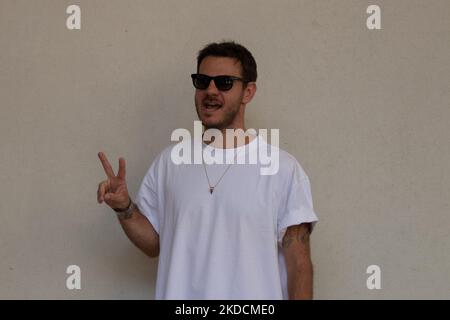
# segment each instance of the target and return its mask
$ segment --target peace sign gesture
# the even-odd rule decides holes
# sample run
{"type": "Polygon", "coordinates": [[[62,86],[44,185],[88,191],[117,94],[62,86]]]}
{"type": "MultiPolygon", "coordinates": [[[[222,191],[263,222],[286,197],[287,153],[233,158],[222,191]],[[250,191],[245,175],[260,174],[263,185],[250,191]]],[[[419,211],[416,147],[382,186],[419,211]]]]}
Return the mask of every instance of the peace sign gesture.
{"type": "Polygon", "coordinates": [[[99,184],[97,194],[98,202],[101,203],[104,201],[113,209],[122,209],[127,207],[129,203],[130,199],[127,188],[126,183],[125,177],[126,173],[125,164],[125,158],[119,158],[119,169],[117,177],[103,152],[99,152],[97,157],[99,157],[107,177],[107,179],[103,181],[99,184]]]}

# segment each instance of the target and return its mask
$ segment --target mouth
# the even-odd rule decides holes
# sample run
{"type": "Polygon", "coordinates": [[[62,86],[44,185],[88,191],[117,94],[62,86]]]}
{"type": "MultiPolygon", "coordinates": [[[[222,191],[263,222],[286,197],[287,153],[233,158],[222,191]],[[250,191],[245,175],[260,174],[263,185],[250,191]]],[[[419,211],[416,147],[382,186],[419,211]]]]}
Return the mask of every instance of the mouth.
{"type": "Polygon", "coordinates": [[[202,109],[207,112],[213,112],[221,108],[222,106],[222,104],[218,102],[204,102],[202,105],[202,109]]]}

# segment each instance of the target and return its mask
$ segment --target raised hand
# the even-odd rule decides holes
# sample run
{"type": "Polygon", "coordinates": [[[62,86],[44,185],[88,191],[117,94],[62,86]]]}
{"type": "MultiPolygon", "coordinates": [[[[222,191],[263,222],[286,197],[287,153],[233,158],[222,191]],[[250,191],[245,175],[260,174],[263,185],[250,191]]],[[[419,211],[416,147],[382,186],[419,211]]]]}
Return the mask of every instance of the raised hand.
{"type": "Polygon", "coordinates": [[[101,203],[104,201],[113,209],[122,209],[127,207],[129,203],[130,199],[128,192],[125,178],[126,174],[125,163],[125,158],[119,158],[119,169],[117,177],[103,152],[99,152],[98,156],[101,162],[107,177],[107,179],[103,181],[99,184],[97,194],[98,202],[101,203]]]}

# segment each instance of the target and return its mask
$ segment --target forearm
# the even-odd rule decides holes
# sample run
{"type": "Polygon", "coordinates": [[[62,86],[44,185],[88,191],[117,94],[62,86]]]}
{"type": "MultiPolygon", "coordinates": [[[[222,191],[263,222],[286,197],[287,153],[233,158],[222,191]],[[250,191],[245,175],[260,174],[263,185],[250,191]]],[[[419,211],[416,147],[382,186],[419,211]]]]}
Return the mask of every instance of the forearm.
{"type": "Polygon", "coordinates": [[[301,299],[313,299],[313,269],[311,257],[309,237],[311,230],[311,223],[303,223],[298,225],[293,225],[287,228],[287,230],[283,238],[282,245],[286,265],[288,294],[290,300],[301,299]]]}
{"type": "Polygon", "coordinates": [[[132,243],[140,249],[146,254],[151,257],[157,257],[159,254],[159,236],[151,224],[145,216],[136,208],[133,212],[132,216],[127,219],[118,218],[119,221],[125,233],[132,243]]]}
{"type": "Polygon", "coordinates": [[[304,261],[297,267],[293,270],[289,270],[287,279],[288,283],[288,294],[290,300],[309,300],[313,298],[313,267],[311,261],[304,261]]]}

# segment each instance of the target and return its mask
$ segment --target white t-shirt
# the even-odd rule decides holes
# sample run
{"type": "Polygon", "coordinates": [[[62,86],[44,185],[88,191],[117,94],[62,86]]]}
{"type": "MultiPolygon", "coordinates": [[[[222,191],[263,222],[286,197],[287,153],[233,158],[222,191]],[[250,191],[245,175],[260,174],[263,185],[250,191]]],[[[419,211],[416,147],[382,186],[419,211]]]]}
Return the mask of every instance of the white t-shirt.
{"type": "MultiPolygon", "coordinates": [[[[157,275],[155,299],[266,299],[271,300],[288,299],[286,269],[281,242],[287,227],[305,222],[317,222],[317,217],[313,209],[309,178],[295,158],[279,148],[279,171],[273,175],[260,175],[261,164],[232,164],[211,194],[203,164],[175,164],[171,159],[171,150],[177,144],[172,144],[161,152],[154,160],[143,180],[136,198],[136,203],[142,213],[148,218],[160,237],[160,252],[157,275]]],[[[222,149],[203,144],[209,153],[213,151],[222,156],[238,153],[237,159],[258,151],[258,145],[265,143],[267,148],[275,148],[258,136],[248,144],[234,149],[222,149]]],[[[205,165],[211,185],[215,185],[229,165],[225,163],[205,165]]]]}

